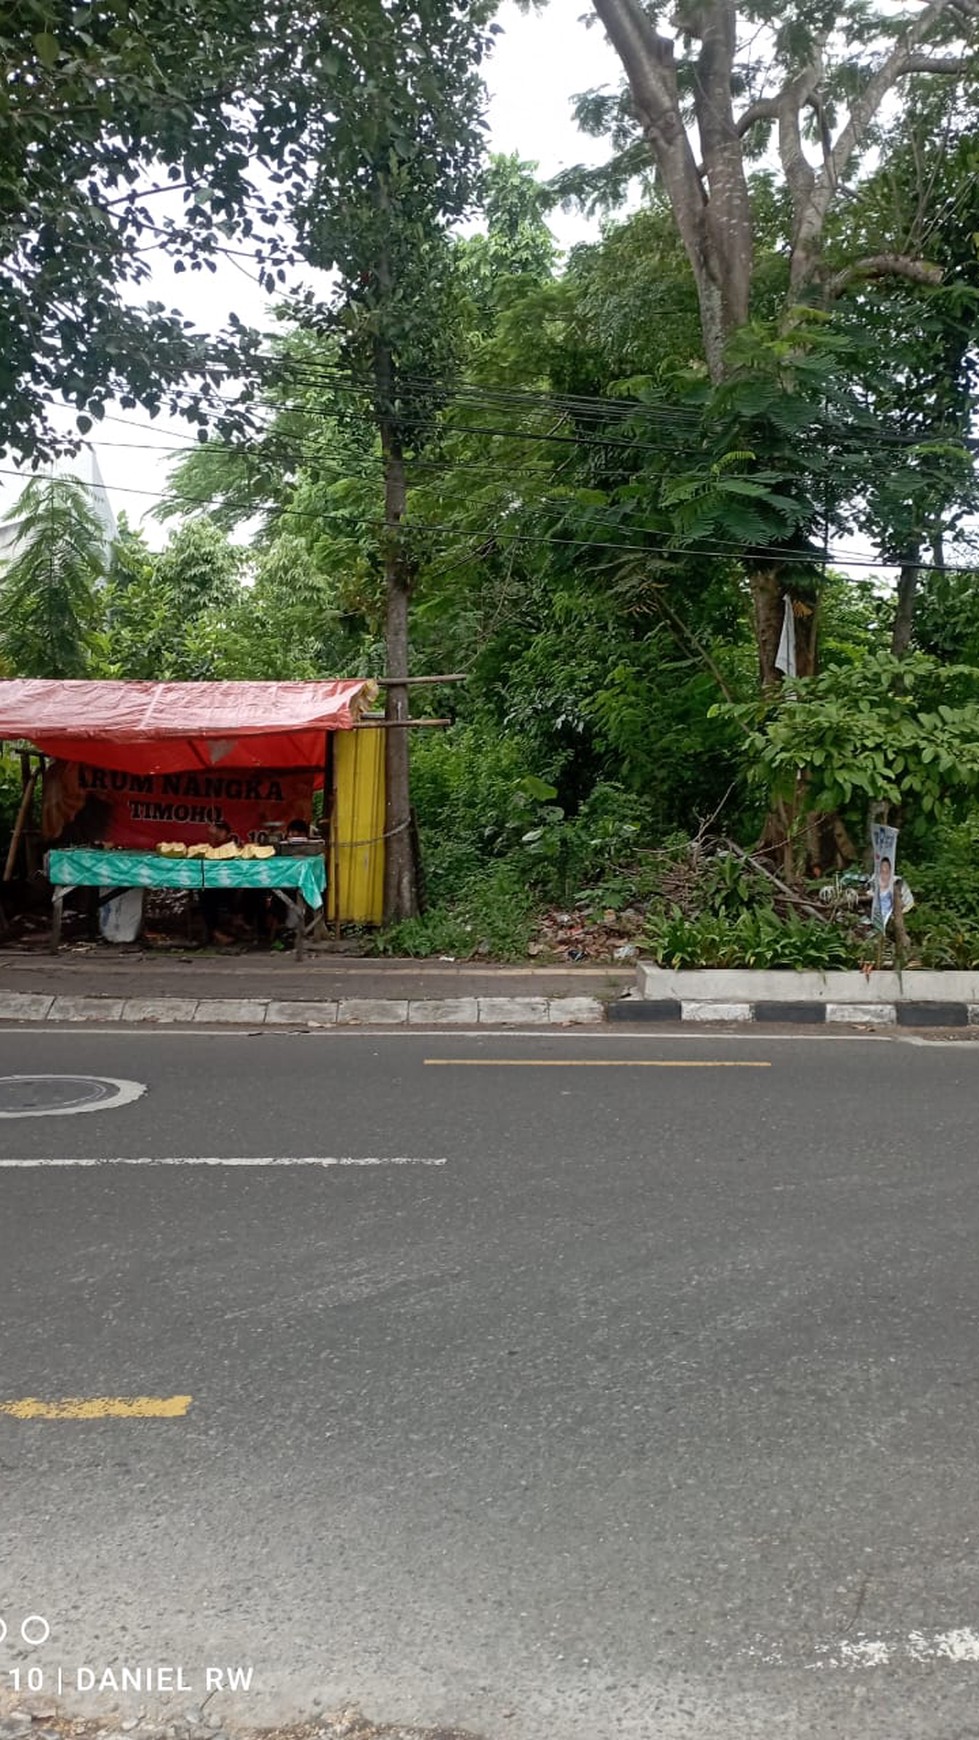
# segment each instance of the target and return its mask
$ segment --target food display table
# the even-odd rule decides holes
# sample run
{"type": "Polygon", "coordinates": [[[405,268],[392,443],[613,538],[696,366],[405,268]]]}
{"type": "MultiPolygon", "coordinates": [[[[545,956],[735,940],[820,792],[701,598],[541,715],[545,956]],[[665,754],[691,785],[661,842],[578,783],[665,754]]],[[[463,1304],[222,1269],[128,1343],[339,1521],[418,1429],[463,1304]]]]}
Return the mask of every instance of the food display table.
{"type": "Polygon", "coordinates": [[[151,852],[81,848],[52,849],[47,856],[47,875],[54,888],[51,950],[59,947],[64,897],[76,887],[94,887],[113,892],[130,887],[200,891],[207,888],[252,888],[273,890],[296,918],[296,955],[303,955],[307,907],[316,910],[322,907],[325,882],[325,859],[320,855],[239,859],[174,858],[151,852]],[[296,891],[296,900],[289,898],[289,890],[296,891]]]}

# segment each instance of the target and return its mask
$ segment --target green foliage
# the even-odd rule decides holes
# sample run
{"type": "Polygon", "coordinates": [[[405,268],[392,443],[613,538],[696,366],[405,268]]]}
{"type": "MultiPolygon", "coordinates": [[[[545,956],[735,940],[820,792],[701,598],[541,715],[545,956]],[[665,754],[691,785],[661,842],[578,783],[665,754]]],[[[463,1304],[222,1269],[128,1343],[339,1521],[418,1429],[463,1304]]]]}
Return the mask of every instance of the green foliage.
{"type": "Polygon", "coordinates": [[[979,670],[958,666],[944,667],[921,653],[900,661],[878,652],[854,667],[832,668],[818,677],[787,682],[782,696],[749,743],[758,766],[782,790],[794,790],[801,770],[807,781],[806,796],[809,807],[819,810],[847,810],[880,801],[899,808],[905,825],[919,831],[952,796],[974,790],[979,782],[979,670]]]}
{"type": "Polygon", "coordinates": [[[946,663],[961,663],[979,667],[979,574],[938,569],[926,573],[922,578],[914,619],[914,642],[921,650],[946,663]]]}
{"type": "MultiPolygon", "coordinates": [[[[599,905],[600,891],[614,877],[618,866],[633,866],[637,848],[650,834],[650,807],[634,795],[611,783],[599,782],[574,815],[566,816],[562,808],[549,801],[555,788],[545,788],[551,796],[526,794],[518,789],[514,799],[518,810],[538,809],[532,826],[521,833],[513,854],[529,885],[546,898],[566,902],[587,892],[595,905],[599,905]]],[[[608,889],[609,897],[603,904],[614,903],[614,892],[608,889]]]]}
{"type": "Polygon", "coordinates": [[[444,954],[463,959],[478,955],[505,961],[525,958],[533,921],[533,899],[516,866],[503,861],[474,876],[458,889],[455,901],[430,908],[424,915],[388,927],[377,939],[377,952],[395,955],[422,956],[444,954]]]}
{"type": "Polygon", "coordinates": [[[107,591],[108,641],[104,674],[128,679],[165,681],[196,680],[240,673],[218,669],[225,655],[225,627],[240,605],[242,557],[217,527],[206,521],[194,520],[182,527],[157,556],[129,533],[123,538],[107,591]]]}
{"type": "Polygon", "coordinates": [[[901,867],[915,896],[915,904],[908,916],[908,928],[916,945],[946,946],[956,937],[964,947],[976,947],[979,934],[979,811],[971,809],[961,820],[939,823],[928,839],[920,841],[908,863],[901,867]]]}
{"type": "Polygon", "coordinates": [[[565,815],[552,781],[529,769],[532,752],[529,743],[496,734],[488,720],[429,737],[417,747],[413,768],[413,785],[430,908],[421,918],[384,935],[383,947],[391,952],[468,954],[484,942],[496,958],[516,958],[526,950],[534,907],[548,901],[576,900],[594,909],[623,905],[636,895],[635,854],[649,827],[649,811],[637,797],[609,784],[598,784],[574,815],[565,815]]]}
{"type": "Polygon", "coordinates": [[[566,275],[570,294],[563,354],[558,363],[563,385],[575,364],[594,372],[595,385],[602,391],[617,378],[644,375],[657,379],[700,356],[701,342],[695,290],[670,215],[659,199],[618,223],[607,227],[600,242],[576,247],[571,254],[566,275]]]}
{"type": "Polygon", "coordinates": [[[936,970],[974,970],[979,967],[979,923],[937,910],[925,915],[913,910],[908,917],[907,924],[911,944],[913,965],[936,970]]]}
{"type": "Polygon", "coordinates": [[[677,968],[786,968],[824,970],[856,966],[862,957],[858,931],[848,913],[843,924],[828,916],[825,920],[796,905],[757,863],[725,842],[691,841],[680,836],[666,844],[651,860],[655,893],[647,918],[644,942],[655,962],[677,968]]]}
{"type": "Polygon", "coordinates": [[[78,429],[85,434],[113,397],[157,411],[163,403],[194,421],[207,419],[213,386],[250,360],[243,331],[211,343],[158,301],[139,308],[137,292],[149,279],[151,250],[163,250],[179,273],[211,265],[238,225],[271,266],[278,261],[275,200],[259,194],[250,174],[252,163],[278,161],[301,122],[302,94],[282,47],[283,31],[301,29],[302,4],[287,9],[250,0],[173,0],[163,8],[143,0],[81,8],[62,0],[21,0],[0,14],[2,164],[0,168],[0,422],[3,452],[44,458],[67,444],[50,410],[51,399],[65,399],[78,413],[78,429]],[[193,377],[197,390],[167,393],[193,377]]]}
{"type": "Polygon", "coordinates": [[[705,913],[698,917],[688,917],[676,911],[656,916],[647,924],[646,943],[652,959],[658,964],[675,968],[788,968],[826,971],[859,965],[860,954],[851,936],[837,927],[791,913],[783,917],[763,905],[732,917],[725,913],[705,913]]]}
{"type": "Polygon", "coordinates": [[[517,155],[491,157],[483,182],[482,204],[486,225],[484,232],[457,243],[457,263],[465,289],[472,298],[480,325],[486,330],[492,330],[494,316],[503,298],[513,301],[515,280],[524,287],[549,280],[557,261],[557,247],[544,217],[552,198],[533,176],[535,165],[522,162],[517,155]]]}
{"type": "Polygon", "coordinates": [[[0,752],[0,854],[4,863],[23,794],[22,776],[19,759],[9,753],[0,752]]]}
{"type": "MultiPolygon", "coordinates": [[[[551,198],[517,157],[481,166],[479,69],[489,41],[485,7],[429,0],[416,12],[375,1],[316,19],[296,58],[310,186],[285,188],[306,260],[335,271],[333,294],[293,305],[264,386],[272,418],[248,446],[211,442],[181,461],[170,506],[197,513],[213,497],[222,530],[262,521],[230,595],[189,611],[165,658],[181,673],[280,677],[384,669],[381,645],[392,554],[411,605],[411,669],[466,671],[468,684],[424,696],[458,724],[445,738],[410,734],[432,913],[443,914],[497,864],[512,865],[539,899],[632,898],[635,847],[719,813],[733,838],[756,838],[773,786],[819,807],[840,808],[859,839],[869,801],[889,801],[912,836],[972,789],[976,690],[966,673],[880,663],[894,600],[832,571],[825,552],[860,524],[884,555],[966,511],[974,478],[963,439],[974,405],[974,311],[969,273],[974,185],[969,102],[929,111],[895,101],[878,124],[887,147],[826,232],[829,269],[842,273],[854,257],[938,242],[947,280],[940,293],[861,274],[821,306],[786,311],[793,202],[775,167],[749,174],[755,232],[752,322],[729,341],[721,384],[707,381],[693,276],[662,186],[559,272],[545,218],[551,198]],[[769,570],[817,609],[822,676],[786,687],[779,705],[759,713],[749,575],[769,570]],[[392,452],[405,463],[405,513],[383,486],[392,452]],[[482,234],[449,239],[481,196],[482,234]],[[611,842],[594,819],[607,802],[611,842]]],[[[739,10],[765,26],[736,96],[747,105],[774,78],[799,71],[818,25],[801,5],[781,13],[767,3],[739,10]]],[[[954,665],[979,664],[969,588],[947,575],[923,581],[917,645],[954,665]]],[[[831,128],[892,32],[879,7],[851,6],[849,56],[832,36],[822,118],[831,128]]],[[[589,125],[611,131],[619,186],[644,153],[633,106],[607,94],[587,100],[589,125]]],[[[679,30],[677,47],[687,103],[695,35],[679,30]]],[[[762,125],[745,139],[756,160],[769,137],[762,125]]]]}
{"type": "Polygon", "coordinates": [[[446,225],[465,216],[476,201],[484,143],[479,121],[485,98],[478,68],[491,40],[492,0],[421,0],[411,8],[385,5],[383,0],[358,0],[339,54],[334,19],[327,12],[297,54],[310,109],[311,172],[290,203],[301,253],[307,264],[335,275],[335,288],[326,302],[305,298],[305,324],[336,336],[340,362],[360,385],[370,384],[378,417],[395,429],[398,446],[408,451],[424,444],[424,432],[439,398],[438,383],[453,372],[458,346],[459,285],[446,225]]]}
{"type": "Polygon", "coordinates": [[[34,478],[5,517],[18,526],[14,555],[0,577],[0,658],[11,674],[23,677],[78,678],[88,675],[100,646],[103,600],[100,588],[107,560],[103,531],[84,488],[71,480],[34,478]]]}
{"type": "Polygon", "coordinates": [[[264,288],[278,294],[294,254],[293,231],[305,262],[341,272],[342,332],[356,350],[381,337],[396,353],[423,328],[437,341],[431,318],[438,275],[438,224],[463,215],[471,203],[481,157],[479,62],[488,44],[490,5],[458,0],[422,0],[410,8],[377,0],[296,1],[288,6],[251,0],[175,0],[162,9],[139,1],[79,9],[62,0],[25,0],[0,18],[0,56],[7,71],[0,102],[4,147],[0,181],[0,392],[4,437],[18,454],[43,454],[64,445],[50,418],[47,400],[60,395],[75,408],[84,433],[113,397],[156,411],[164,404],[202,426],[215,419],[214,388],[232,378],[246,377],[245,403],[261,371],[259,340],[236,323],[219,341],[209,340],[163,303],[136,304],[155,249],[171,257],[176,273],[210,268],[230,246],[258,258],[264,288]]]}
{"type": "Polygon", "coordinates": [[[459,726],[452,732],[424,734],[425,740],[416,746],[413,758],[413,796],[426,869],[426,882],[431,906],[438,907],[477,880],[489,864],[505,856],[519,839],[518,826],[530,827],[526,795],[528,783],[541,776],[531,774],[527,747],[515,738],[499,737],[484,726],[459,726]]]}
{"type": "Polygon", "coordinates": [[[898,561],[914,558],[923,539],[932,543],[935,531],[976,506],[976,468],[970,440],[977,380],[975,335],[979,294],[979,256],[973,242],[979,223],[979,150],[976,145],[974,90],[950,79],[929,79],[912,86],[892,117],[878,170],[860,187],[855,201],[835,222],[829,245],[839,264],[854,253],[874,256],[884,249],[903,255],[923,256],[942,273],[938,285],[912,285],[899,277],[870,283],[858,277],[851,285],[839,316],[862,334],[862,386],[886,428],[888,462],[879,468],[857,510],[859,521],[886,557],[898,561]]]}

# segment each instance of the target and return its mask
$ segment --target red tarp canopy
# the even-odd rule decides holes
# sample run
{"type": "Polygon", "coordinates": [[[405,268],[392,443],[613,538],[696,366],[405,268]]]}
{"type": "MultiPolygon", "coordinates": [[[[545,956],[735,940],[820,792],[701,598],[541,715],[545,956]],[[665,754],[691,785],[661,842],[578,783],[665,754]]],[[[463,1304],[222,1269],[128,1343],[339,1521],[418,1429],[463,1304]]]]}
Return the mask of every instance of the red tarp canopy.
{"type": "Polygon", "coordinates": [[[24,739],[49,756],[132,773],[167,773],[199,768],[310,768],[323,766],[324,732],[352,728],[377,691],[368,678],[317,682],[219,682],[163,683],[107,681],[0,680],[0,739],[24,739]]]}

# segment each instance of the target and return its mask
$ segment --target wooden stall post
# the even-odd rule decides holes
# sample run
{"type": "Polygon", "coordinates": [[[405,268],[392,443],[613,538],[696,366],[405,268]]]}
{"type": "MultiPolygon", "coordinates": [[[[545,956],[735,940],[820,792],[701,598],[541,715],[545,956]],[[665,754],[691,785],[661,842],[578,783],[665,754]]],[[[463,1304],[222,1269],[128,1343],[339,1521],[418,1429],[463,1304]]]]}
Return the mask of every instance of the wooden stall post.
{"type": "Polygon", "coordinates": [[[16,818],[2,880],[8,883],[13,877],[18,850],[32,803],[40,768],[32,771],[26,779],[21,802],[16,818]]]}
{"type": "Polygon", "coordinates": [[[339,850],[338,823],[336,796],[336,767],[335,734],[327,731],[326,736],[324,770],[324,810],[322,831],[324,835],[328,883],[327,888],[327,902],[323,916],[328,919],[328,906],[331,896],[334,904],[334,936],[339,941],[341,933],[339,850]]]}

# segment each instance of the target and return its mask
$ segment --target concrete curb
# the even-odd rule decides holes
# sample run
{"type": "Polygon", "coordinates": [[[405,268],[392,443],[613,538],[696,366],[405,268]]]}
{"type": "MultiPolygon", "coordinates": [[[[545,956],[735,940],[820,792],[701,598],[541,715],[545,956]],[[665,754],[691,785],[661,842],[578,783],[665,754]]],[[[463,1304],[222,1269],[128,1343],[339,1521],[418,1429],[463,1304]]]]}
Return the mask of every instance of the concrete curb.
{"type": "Polygon", "coordinates": [[[739,1024],[752,1023],[818,1026],[847,1025],[958,1028],[979,1026],[979,1005],[956,1002],[854,1002],[838,1003],[815,1001],[722,1002],[703,999],[646,999],[633,996],[608,1005],[608,1020],[614,1023],[708,1023],[739,1024]]]}
{"type": "Polygon", "coordinates": [[[837,1003],[955,1002],[979,1005],[979,971],[909,969],[903,972],[889,971],[787,969],[674,969],[640,961],[636,973],[637,994],[648,999],[672,998],[695,1001],[794,1001],[837,1003]]]}
{"type": "Polygon", "coordinates": [[[323,1001],[260,999],[126,998],[50,996],[34,993],[2,992],[0,996],[0,1023],[37,1023],[160,1026],[298,1027],[319,1028],[361,1026],[467,1026],[504,1027],[589,1025],[604,1022],[607,1008],[600,999],[588,997],[465,997],[415,1000],[354,998],[323,1001]]]}
{"type": "Polygon", "coordinates": [[[979,1025],[979,972],[909,970],[904,972],[732,970],[726,969],[669,969],[641,962],[637,969],[637,992],[609,1006],[610,1020],[631,1022],[762,1023],[813,1025],[866,1025],[951,1028],[979,1025]]]}

